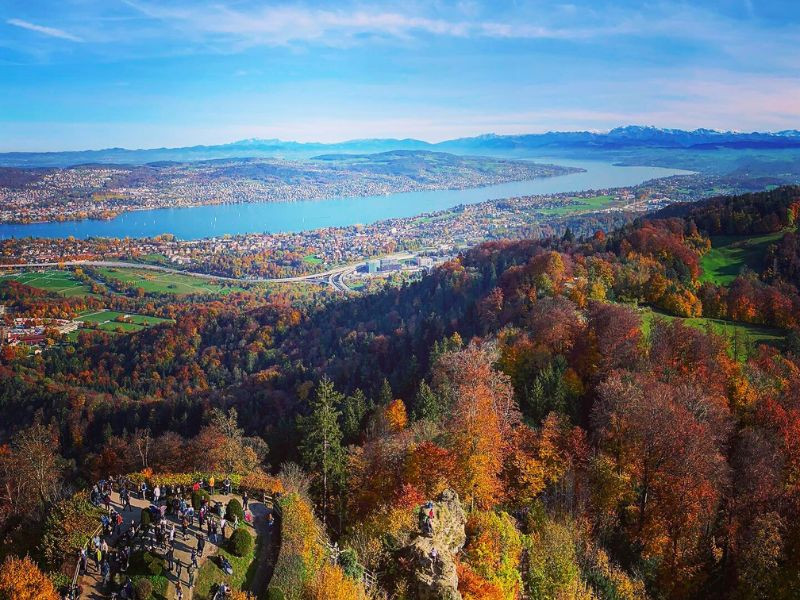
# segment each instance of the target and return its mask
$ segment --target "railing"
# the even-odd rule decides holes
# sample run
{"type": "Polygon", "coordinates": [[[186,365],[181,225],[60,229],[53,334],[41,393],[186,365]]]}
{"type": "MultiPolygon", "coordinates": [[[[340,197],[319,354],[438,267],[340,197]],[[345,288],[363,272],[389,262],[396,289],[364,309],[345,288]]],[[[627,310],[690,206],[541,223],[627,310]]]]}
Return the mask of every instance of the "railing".
{"type": "MultiPolygon", "coordinates": [[[[328,550],[330,561],[333,564],[339,564],[339,557],[343,551],[339,548],[338,543],[332,543],[324,537],[318,537],[318,542],[328,550]]],[[[357,563],[362,571],[362,582],[368,590],[376,589],[378,585],[378,578],[375,573],[359,563],[357,563]]]]}
{"type": "MultiPolygon", "coordinates": [[[[80,576],[81,562],[80,558],[79,558],[76,565],[69,592],[70,598],[75,597],[74,595],[76,591],[77,583],[80,576]]],[[[78,549],[86,549],[95,536],[101,531],[103,526],[99,525],[89,536],[88,540],[78,549]]]]}

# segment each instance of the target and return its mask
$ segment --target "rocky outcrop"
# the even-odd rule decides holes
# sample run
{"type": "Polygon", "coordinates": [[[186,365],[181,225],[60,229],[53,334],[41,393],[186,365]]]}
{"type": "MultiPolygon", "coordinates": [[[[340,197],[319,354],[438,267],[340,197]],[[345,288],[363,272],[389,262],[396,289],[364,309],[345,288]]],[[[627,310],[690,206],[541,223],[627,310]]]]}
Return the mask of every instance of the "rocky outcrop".
{"type": "Polygon", "coordinates": [[[466,517],[456,492],[446,489],[433,504],[432,533],[423,526],[402,551],[412,564],[412,575],[420,600],[461,600],[462,596],[458,590],[458,580],[455,563],[455,556],[464,546],[466,539],[465,529],[466,517]]]}

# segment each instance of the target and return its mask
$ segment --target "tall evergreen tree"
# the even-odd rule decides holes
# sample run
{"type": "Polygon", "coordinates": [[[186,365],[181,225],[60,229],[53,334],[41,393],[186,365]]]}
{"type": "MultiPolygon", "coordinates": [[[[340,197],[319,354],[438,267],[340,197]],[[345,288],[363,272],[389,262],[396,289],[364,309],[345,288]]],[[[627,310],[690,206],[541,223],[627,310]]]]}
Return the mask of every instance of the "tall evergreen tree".
{"type": "Polygon", "coordinates": [[[343,437],[346,443],[351,443],[356,442],[361,429],[362,422],[369,409],[369,403],[365,395],[360,389],[356,389],[354,393],[342,399],[341,408],[341,421],[343,437]]]}
{"type": "Polygon", "coordinates": [[[377,404],[379,407],[383,407],[388,406],[392,402],[393,398],[393,394],[391,386],[386,378],[384,378],[382,384],[379,394],[377,404]]]}
{"type": "Polygon", "coordinates": [[[415,400],[414,417],[418,420],[424,419],[434,422],[441,422],[444,416],[444,408],[442,400],[430,387],[424,379],[420,381],[415,400]]]}
{"type": "Polygon", "coordinates": [[[321,503],[323,522],[326,522],[331,496],[335,493],[340,493],[345,463],[345,455],[342,445],[342,434],[339,424],[339,412],[337,407],[342,401],[342,395],[336,391],[331,381],[326,378],[321,381],[317,387],[311,414],[299,420],[302,433],[301,454],[304,464],[314,476],[321,503]]]}

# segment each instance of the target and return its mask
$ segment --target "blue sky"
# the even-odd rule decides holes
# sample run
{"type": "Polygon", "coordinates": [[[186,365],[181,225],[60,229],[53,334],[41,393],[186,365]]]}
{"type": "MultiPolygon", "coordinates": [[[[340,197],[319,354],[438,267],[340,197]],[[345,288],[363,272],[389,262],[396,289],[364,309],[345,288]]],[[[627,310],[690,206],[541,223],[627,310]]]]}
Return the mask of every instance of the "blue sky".
{"type": "Polygon", "coordinates": [[[729,0],[684,2],[524,1],[277,2],[235,0],[0,0],[0,151],[172,146],[223,142],[252,137],[329,141],[367,137],[414,137],[433,141],[488,132],[514,133],[580,129],[600,130],[631,123],[671,127],[776,130],[800,127],[800,3],[796,0],[729,0]]]}

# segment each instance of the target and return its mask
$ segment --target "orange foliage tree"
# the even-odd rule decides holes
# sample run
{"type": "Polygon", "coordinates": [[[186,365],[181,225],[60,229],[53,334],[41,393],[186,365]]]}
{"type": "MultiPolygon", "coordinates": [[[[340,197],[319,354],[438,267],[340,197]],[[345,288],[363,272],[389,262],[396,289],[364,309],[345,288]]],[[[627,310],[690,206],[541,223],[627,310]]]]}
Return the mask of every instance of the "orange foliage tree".
{"type": "Polygon", "coordinates": [[[29,557],[19,558],[9,555],[0,567],[0,600],[58,600],[58,596],[52,582],[29,557]]]}
{"type": "Polygon", "coordinates": [[[461,497],[467,502],[484,508],[493,506],[504,494],[500,478],[505,448],[504,439],[519,420],[519,412],[513,397],[513,391],[508,377],[492,368],[496,358],[493,346],[472,343],[464,350],[443,355],[435,367],[434,381],[440,393],[448,399],[451,416],[446,426],[451,440],[451,447],[457,467],[454,484],[461,497]]]}

